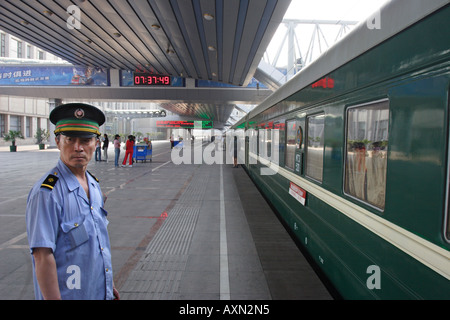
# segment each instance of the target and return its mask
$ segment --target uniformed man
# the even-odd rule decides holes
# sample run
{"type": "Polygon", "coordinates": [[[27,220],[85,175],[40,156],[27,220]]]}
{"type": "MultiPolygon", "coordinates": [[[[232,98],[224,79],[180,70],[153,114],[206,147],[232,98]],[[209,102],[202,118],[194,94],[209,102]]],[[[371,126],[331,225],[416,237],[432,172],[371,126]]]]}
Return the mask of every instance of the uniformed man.
{"type": "Polygon", "coordinates": [[[55,126],[56,143],[61,155],[57,165],[43,176],[33,187],[28,197],[26,215],[27,231],[32,259],[35,294],[36,299],[118,299],[119,295],[113,284],[110,243],[107,228],[108,221],[102,194],[98,180],[86,170],[94,152],[97,138],[100,134],[99,128],[105,121],[105,115],[94,106],[78,103],[72,103],[56,107],[50,114],[50,120],[55,126]]]}

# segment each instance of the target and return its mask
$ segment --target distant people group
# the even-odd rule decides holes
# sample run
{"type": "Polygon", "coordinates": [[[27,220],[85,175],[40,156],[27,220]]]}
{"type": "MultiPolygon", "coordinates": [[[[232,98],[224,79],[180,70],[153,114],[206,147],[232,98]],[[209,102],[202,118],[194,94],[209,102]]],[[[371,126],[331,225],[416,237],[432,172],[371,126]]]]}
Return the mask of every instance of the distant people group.
{"type": "MultiPolygon", "coordinates": [[[[124,147],[125,151],[125,155],[120,167],[132,167],[134,161],[133,157],[134,147],[136,143],[136,137],[132,135],[129,135],[125,143],[124,147]],[[128,165],[126,164],[128,160],[128,165]]],[[[103,150],[103,161],[108,162],[108,155],[109,139],[107,134],[103,134],[105,136],[97,138],[96,144],[95,155],[95,161],[102,161],[102,154],[101,150],[103,150]]],[[[117,133],[114,137],[113,145],[114,147],[114,163],[115,167],[119,167],[119,162],[121,151],[121,137],[117,133]]],[[[150,150],[152,147],[152,142],[148,138],[144,138],[142,142],[146,144],[150,150]]]]}
{"type": "Polygon", "coordinates": [[[109,145],[109,139],[107,133],[106,135],[105,133],[103,138],[97,137],[96,144],[95,157],[95,161],[102,161],[101,156],[101,149],[103,149],[104,157],[105,161],[108,162],[108,153],[107,153],[109,145]],[[101,146],[101,145],[103,141],[103,146],[101,146]]]}

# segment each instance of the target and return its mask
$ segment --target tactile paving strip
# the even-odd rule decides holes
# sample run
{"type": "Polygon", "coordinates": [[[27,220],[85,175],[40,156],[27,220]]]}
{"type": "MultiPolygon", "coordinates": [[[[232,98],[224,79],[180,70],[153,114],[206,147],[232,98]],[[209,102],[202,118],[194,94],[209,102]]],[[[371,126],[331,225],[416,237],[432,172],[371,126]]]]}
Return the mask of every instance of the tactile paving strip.
{"type": "Polygon", "coordinates": [[[207,173],[198,173],[192,180],[169,213],[163,224],[147,247],[144,253],[126,281],[121,289],[121,294],[124,299],[177,299],[179,284],[182,274],[185,269],[188,258],[188,254],[191,242],[199,214],[201,203],[205,196],[208,177],[207,173]]]}

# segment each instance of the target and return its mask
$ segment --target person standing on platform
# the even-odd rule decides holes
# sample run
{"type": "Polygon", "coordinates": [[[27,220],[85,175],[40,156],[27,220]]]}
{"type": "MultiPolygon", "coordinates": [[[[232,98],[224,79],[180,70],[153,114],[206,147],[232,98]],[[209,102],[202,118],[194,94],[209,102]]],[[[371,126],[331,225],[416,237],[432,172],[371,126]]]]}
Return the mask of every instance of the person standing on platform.
{"type": "Polygon", "coordinates": [[[104,134],[103,145],[104,157],[106,162],[108,162],[108,154],[109,140],[108,136],[106,133],[104,134]]]}
{"type": "Polygon", "coordinates": [[[120,137],[117,133],[115,136],[114,142],[115,158],[115,167],[118,167],[119,165],[120,148],[120,137]]]}
{"type": "Polygon", "coordinates": [[[108,223],[106,210],[104,208],[104,199],[98,179],[88,172],[87,168],[96,147],[96,139],[100,135],[99,128],[105,121],[105,115],[94,106],[78,103],[71,103],[56,107],[50,114],[50,120],[55,126],[56,143],[60,153],[60,158],[56,166],[45,174],[32,188],[27,199],[26,221],[28,240],[31,254],[35,295],[36,299],[108,299],[106,300],[119,299],[119,293],[114,287],[111,256],[111,248],[107,227],[108,223]]]}
{"type": "Polygon", "coordinates": [[[96,140],[95,158],[95,161],[101,161],[101,142],[99,137],[97,137],[96,140]]]}
{"type": "Polygon", "coordinates": [[[129,134],[128,139],[126,142],[126,147],[125,156],[122,165],[122,167],[126,166],[126,162],[129,155],[129,167],[132,167],[132,160],[133,154],[134,140],[132,135],[130,135],[129,134]]]}
{"type": "Polygon", "coordinates": [[[236,136],[234,136],[233,157],[233,166],[234,168],[238,168],[238,161],[237,163],[238,157],[238,150],[240,149],[238,145],[238,137],[236,136]]]}

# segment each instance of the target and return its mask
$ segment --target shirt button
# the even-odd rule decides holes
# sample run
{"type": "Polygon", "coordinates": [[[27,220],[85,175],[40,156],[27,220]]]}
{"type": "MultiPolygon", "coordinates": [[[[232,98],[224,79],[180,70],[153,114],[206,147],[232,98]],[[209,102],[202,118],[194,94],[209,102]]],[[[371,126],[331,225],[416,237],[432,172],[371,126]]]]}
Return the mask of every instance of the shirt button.
{"type": "Polygon", "coordinates": [[[74,226],[77,227],[79,226],[78,223],[75,223],[74,226]]]}
{"type": "Polygon", "coordinates": [[[110,271],[108,270],[110,269],[106,268],[106,272],[110,271]]]}
{"type": "Polygon", "coordinates": [[[91,205],[91,210],[95,210],[94,209],[91,205]]]}

